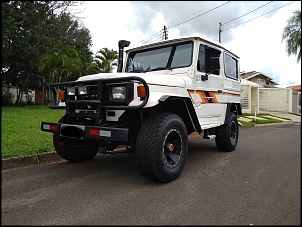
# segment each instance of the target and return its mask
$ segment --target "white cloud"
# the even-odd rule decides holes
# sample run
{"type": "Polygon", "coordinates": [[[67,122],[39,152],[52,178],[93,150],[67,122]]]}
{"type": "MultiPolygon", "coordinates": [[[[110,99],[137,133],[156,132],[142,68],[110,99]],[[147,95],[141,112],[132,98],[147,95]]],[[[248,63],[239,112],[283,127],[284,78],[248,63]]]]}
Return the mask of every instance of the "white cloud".
{"type": "Polygon", "coordinates": [[[131,41],[130,46],[138,43],[148,38],[157,33],[151,40],[161,40],[162,35],[159,33],[164,26],[171,27],[199,15],[198,17],[178,26],[168,29],[168,38],[171,39],[189,35],[198,35],[207,37],[218,41],[218,25],[220,21],[223,25],[221,30],[228,29],[221,33],[221,40],[222,44],[229,48],[241,57],[241,71],[260,71],[271,77],[277,82],[282,85],[295,84],[301,84],[301,62],[296,64],[296,56],[292,56],[288,57],[285,50],[285,43],[281,43],[282,32],[287,20],[291,17],[294,10],[301,9],[301,2],[277,1],[279,2],[248,1],[232,2],[225,4],[227,2],[193,1],[121,1],[85,1],[81,8],[83,12],[81,16],[86,28],[90,29],[93,45],[92,49],[93,53],[105,47],[116,50],[118,49],[118,40],[125,39],[131,41]],[[256,8],[260,8],[253,12],[246,14],[256,8]],[[231,20],[237,18],[237,20],[231,20]]]}

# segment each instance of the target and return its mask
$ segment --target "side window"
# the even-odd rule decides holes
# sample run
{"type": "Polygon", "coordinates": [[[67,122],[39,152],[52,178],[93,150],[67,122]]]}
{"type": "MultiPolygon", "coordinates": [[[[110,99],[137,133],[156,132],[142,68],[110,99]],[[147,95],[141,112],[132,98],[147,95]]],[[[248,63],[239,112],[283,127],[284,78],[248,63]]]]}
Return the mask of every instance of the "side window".
{"type": "Polygon", "coordinates": [[[234,79],[238,79],[238,61],[236,59],[225,53],[224,55],[225,63],[225,73],[227,77],[234,79]]]}
{"type": "Polygon", "coordinates": [[[218,75],[220,74],[220,70],[211,71],[210,59],[213,57],[220,57],[220,51],[215,49],[201,44],[199,48],[199,53],[198,57],[197,70],[201,72],[210,73],[218,75]]]}

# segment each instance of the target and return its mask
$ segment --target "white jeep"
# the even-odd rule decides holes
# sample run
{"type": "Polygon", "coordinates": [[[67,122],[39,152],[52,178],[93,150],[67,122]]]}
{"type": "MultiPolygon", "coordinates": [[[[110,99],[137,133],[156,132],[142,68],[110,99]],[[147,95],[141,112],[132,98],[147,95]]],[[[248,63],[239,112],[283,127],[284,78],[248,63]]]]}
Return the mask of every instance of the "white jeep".
{"type": "Polygon", "coordinates": [[[150,44],[124,51],[124,48],[129,46],[130,42],[125,40],[119,40],[119,55],[117,73],[102,73],[80,77],[78,80],[51,85],[53,92],[53,103],[51,108],[66,108],[66,113],[57,123],[49,122],[41,122],[41,130],[53,133],[53,143],[58,154],[63,158],[71,162],[78,162],[87,161],[95,157],[97,153],[108,154],[119,152],[134,152],[142,174],[147,178],[154,181],[165,183],[176,179],[181,173],[185,165],[188,151],[188,136],[193,133],[198,133],[205,139],[215,139],[217,149],[224,151],[232,151],[236,148],[239,132],[237,116],[242,114],[240,102],[240,84],[239,57],[218,43],[199,37],[187,37],[150,44]]]}

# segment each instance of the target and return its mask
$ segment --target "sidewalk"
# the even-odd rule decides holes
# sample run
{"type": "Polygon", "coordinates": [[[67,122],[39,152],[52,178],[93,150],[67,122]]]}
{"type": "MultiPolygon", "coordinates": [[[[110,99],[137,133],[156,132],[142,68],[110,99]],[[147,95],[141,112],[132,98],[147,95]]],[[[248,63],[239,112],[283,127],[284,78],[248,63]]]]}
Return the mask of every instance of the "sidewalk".
{"type": "MultiPolygon", "coordinates": [[[[16,157],[4,159],[1,160],[2,164],[2,171],[5,170],[9,170],[23,167],[48,163],[62,161],[66,161],[60,157],[56,152],[45,152],[47,153],[43,153],[36,155],[31,155],[24,157],[16,157]]],[[[301,116],[298,116],[293,114],[277,112],[273,112],[275,113],[268,113],[269,117],[275,116],[275,118],[282,120],[283,120],[283,123],[258,124],[260,125],[257,126],[267,126],[277,124],[281,124],[296,123],[301,124],[301,116]],[[290,120],[285,120],[287,119],[292,119],[290,120]]],[[[254,116],[250,116],[250,118],[245,118],[248,120],[252,120],[254,116]]]]}
{"type": "Polygon", "coordinates": [[[301,123],[301,116],[298,116],[293,114],[278,112],[274,112],[269,114],[277,117],[291,119],[291,121],[295,122],[296,123],[301,123]]]}
{"type": "MultiPolygon", "coordinates": [[[[267,113],[267,115],[263,115],[263,117],[273,118],[275,119],[282,120],[284,124],[285,123],[300,123],[301,125],[301,116],[296,115],[288,113],[276,112],[269,112],[271,113],[267,113]]],[[[252,121],[255,117],[253,116],[246,116],[244,117],[239,117],[239,120],[248,122],[252,121]]],[[[269,124],[261,124],[257,125],[257,124],[254,126],[267,126],[273,124],[279,124],[277,123],[271,123],[269,124]]],[[[261,120],[265,120],[265,118],[261,118],[257,116],[256,117],[256,119],[261,120]]]]}

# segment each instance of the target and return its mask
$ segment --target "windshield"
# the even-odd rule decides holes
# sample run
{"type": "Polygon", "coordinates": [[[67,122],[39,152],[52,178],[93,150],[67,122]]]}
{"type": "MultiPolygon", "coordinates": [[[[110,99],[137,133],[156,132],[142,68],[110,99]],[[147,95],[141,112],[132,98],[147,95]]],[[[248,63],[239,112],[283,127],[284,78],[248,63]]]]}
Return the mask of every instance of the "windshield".
{"type": "Polygon", "coordinates": [[[181,43],[173,44],[167,46],[154,48],[152,49],[142,50],[135,52],[131,52],[128,57],[126,69],[125,72],[142,72],[153,71],[157,70],[170,69],[190,66],[192,61],[193,45],[193,41],[181,43]]]}

